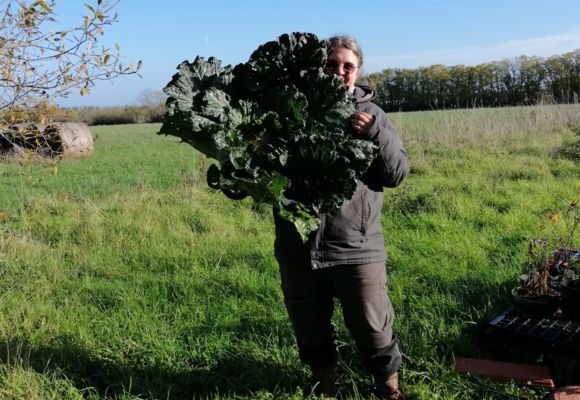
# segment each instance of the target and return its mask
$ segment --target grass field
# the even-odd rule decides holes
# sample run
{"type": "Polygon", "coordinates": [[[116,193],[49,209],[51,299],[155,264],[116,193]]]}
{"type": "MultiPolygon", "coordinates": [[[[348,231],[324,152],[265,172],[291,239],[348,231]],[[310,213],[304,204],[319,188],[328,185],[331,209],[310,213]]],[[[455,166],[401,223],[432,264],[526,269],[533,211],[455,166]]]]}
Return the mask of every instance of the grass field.
{"type": "MultiPolygon", "coordinates": [[[[155,134],[159,125],[92,127],[96,150],[92,158],[61,161],[56,170],[48,164],[7,161],[0,163],[0,399],[301,399],[310,397],[308,371],[300,363],[282,300],[276,263],[273,254],[273,225],[269,208],[252,205],[249,200],[235,202],[207,188],[202,171],[207,164],[191,147],[155,134]]],[[[497,399],[508,394],[526,399],[542,399],[546,391],[509,384],[500,384],[452,372],[453,355],[518,361],[550,363],[550,357],[533,349],[491,340],[482,333],[488,321],[509,304],[509,292],[517,280],[530,237],[555,238],[565,230],[566,218],[554,218],[566,202],[580,198],[580,171],[578,158],[563,157],[560,149],[580,139],[580,105],[484,110],[463,110],[392,114],[404,140],[413,167],[410,176],[399,188],[386,190],[383,225],[390,258],[388,264],[391,297],[397,314],[396,327],[404,355],[402,384],[405,391],[419,399],[497,399]]],[[[335,318],[340,337],[342,398],[372,398],[370,382],[338,312],[335,318]]]]}

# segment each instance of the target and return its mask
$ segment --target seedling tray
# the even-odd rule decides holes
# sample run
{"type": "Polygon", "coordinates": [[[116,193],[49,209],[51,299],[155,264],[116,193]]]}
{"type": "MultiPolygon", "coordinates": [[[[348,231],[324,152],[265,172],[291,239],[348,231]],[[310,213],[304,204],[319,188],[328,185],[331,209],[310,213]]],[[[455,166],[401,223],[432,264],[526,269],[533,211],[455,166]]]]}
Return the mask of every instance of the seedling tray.
{"type": "Polygon", "coordinates": [[[518,311],[511,306],[492,320],[489,324],[494,332],[525,340],[531,344],[539,346],[560,353],[580,359],[580,323],[577,321],[553,318],[542,318],[529,316],[518,311]]]}

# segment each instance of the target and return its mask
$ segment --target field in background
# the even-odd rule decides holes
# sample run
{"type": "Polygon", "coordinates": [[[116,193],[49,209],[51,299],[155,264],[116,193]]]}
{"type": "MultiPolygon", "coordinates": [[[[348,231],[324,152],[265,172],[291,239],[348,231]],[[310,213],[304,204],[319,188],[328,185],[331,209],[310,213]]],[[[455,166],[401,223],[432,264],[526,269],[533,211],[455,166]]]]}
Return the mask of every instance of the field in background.
{"type": "MultiPolygon", "coordinates": [[[[308,371],[300,364],[281,296],[277,267],[272,251],[273,229],[269,207],[253,206],[249,200],[235,202],[207,188],[201,171],[208,161],[172,138],[154,135],[160,125],[92,126],[96,151],[91,159],[65,160],[57,165],[2,162],[0,172],[0,399],[300,399],[309,397],[308,371]]],[[[580,134],[580,105],[403,113],[390,115],[401,133],[411,160],[412,173],[398,189],[386,190],[383,224],[390,259],[388,263],[391,296],[397,314],[396,327],[404,355],[403,388],[420,399],[495,399],[501,392],[539,400],[545,392],[454,374],[451,365],[453,355],[534,362],[542,356],[536,351],[491,342],[482,333],[488,320],[509,304],[509,291],[516,282],[530,237],[555,236],[564,229],[565,220],[552,218],[566,203],[580,197],[580,167],[572,155],[580,134]]],[[[364,373],[360,360],[338,313],[341,359],[341,392],[345,398],[370,398],[370,380],[364,373]]]]}

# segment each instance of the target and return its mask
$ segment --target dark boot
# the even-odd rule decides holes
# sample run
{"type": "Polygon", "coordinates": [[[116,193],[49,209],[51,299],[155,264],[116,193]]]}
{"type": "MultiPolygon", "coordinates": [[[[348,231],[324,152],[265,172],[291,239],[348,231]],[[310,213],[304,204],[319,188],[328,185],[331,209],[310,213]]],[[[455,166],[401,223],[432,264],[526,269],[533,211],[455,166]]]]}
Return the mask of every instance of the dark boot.
{"type": "Polygon", "coordinates": [[[338,382],[337,365],[329,365],[331,366],[319,367],[311,367],[314,384],[313,391],[315,395],[319,396],[322,395],[326,398],[335,398],[337,393],[337,380],[338,382]]]}
{"type": "Polygon", "coordinates": [[[378,397],[382,399],[393,400],[403,400],[404,397],[398,386],[398,373],[395,373],[386,377],[382,376],[375,376],[375,381],[376,393],[378,397]]]}

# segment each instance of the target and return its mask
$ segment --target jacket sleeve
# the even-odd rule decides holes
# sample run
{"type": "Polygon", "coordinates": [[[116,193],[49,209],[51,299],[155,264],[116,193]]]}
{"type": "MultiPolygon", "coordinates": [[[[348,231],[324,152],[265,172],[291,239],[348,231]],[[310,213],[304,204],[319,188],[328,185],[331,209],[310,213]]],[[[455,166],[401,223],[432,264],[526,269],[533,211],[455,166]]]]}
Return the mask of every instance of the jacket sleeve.
{"type": "Polygon", "coordinates": [[[367,184],[375,186],[380,184],[383,187],[395,187],[399,185],[407,175],[409,171],[409,162],[401,141],[394,127],[384,112],[378,106],[374,105],[367,110],[361,110],[369,113],[376,118],[370,128],[366,138],[379,146],[379,153],[363,177],[363,181],[368,181],[367,184]]]}

